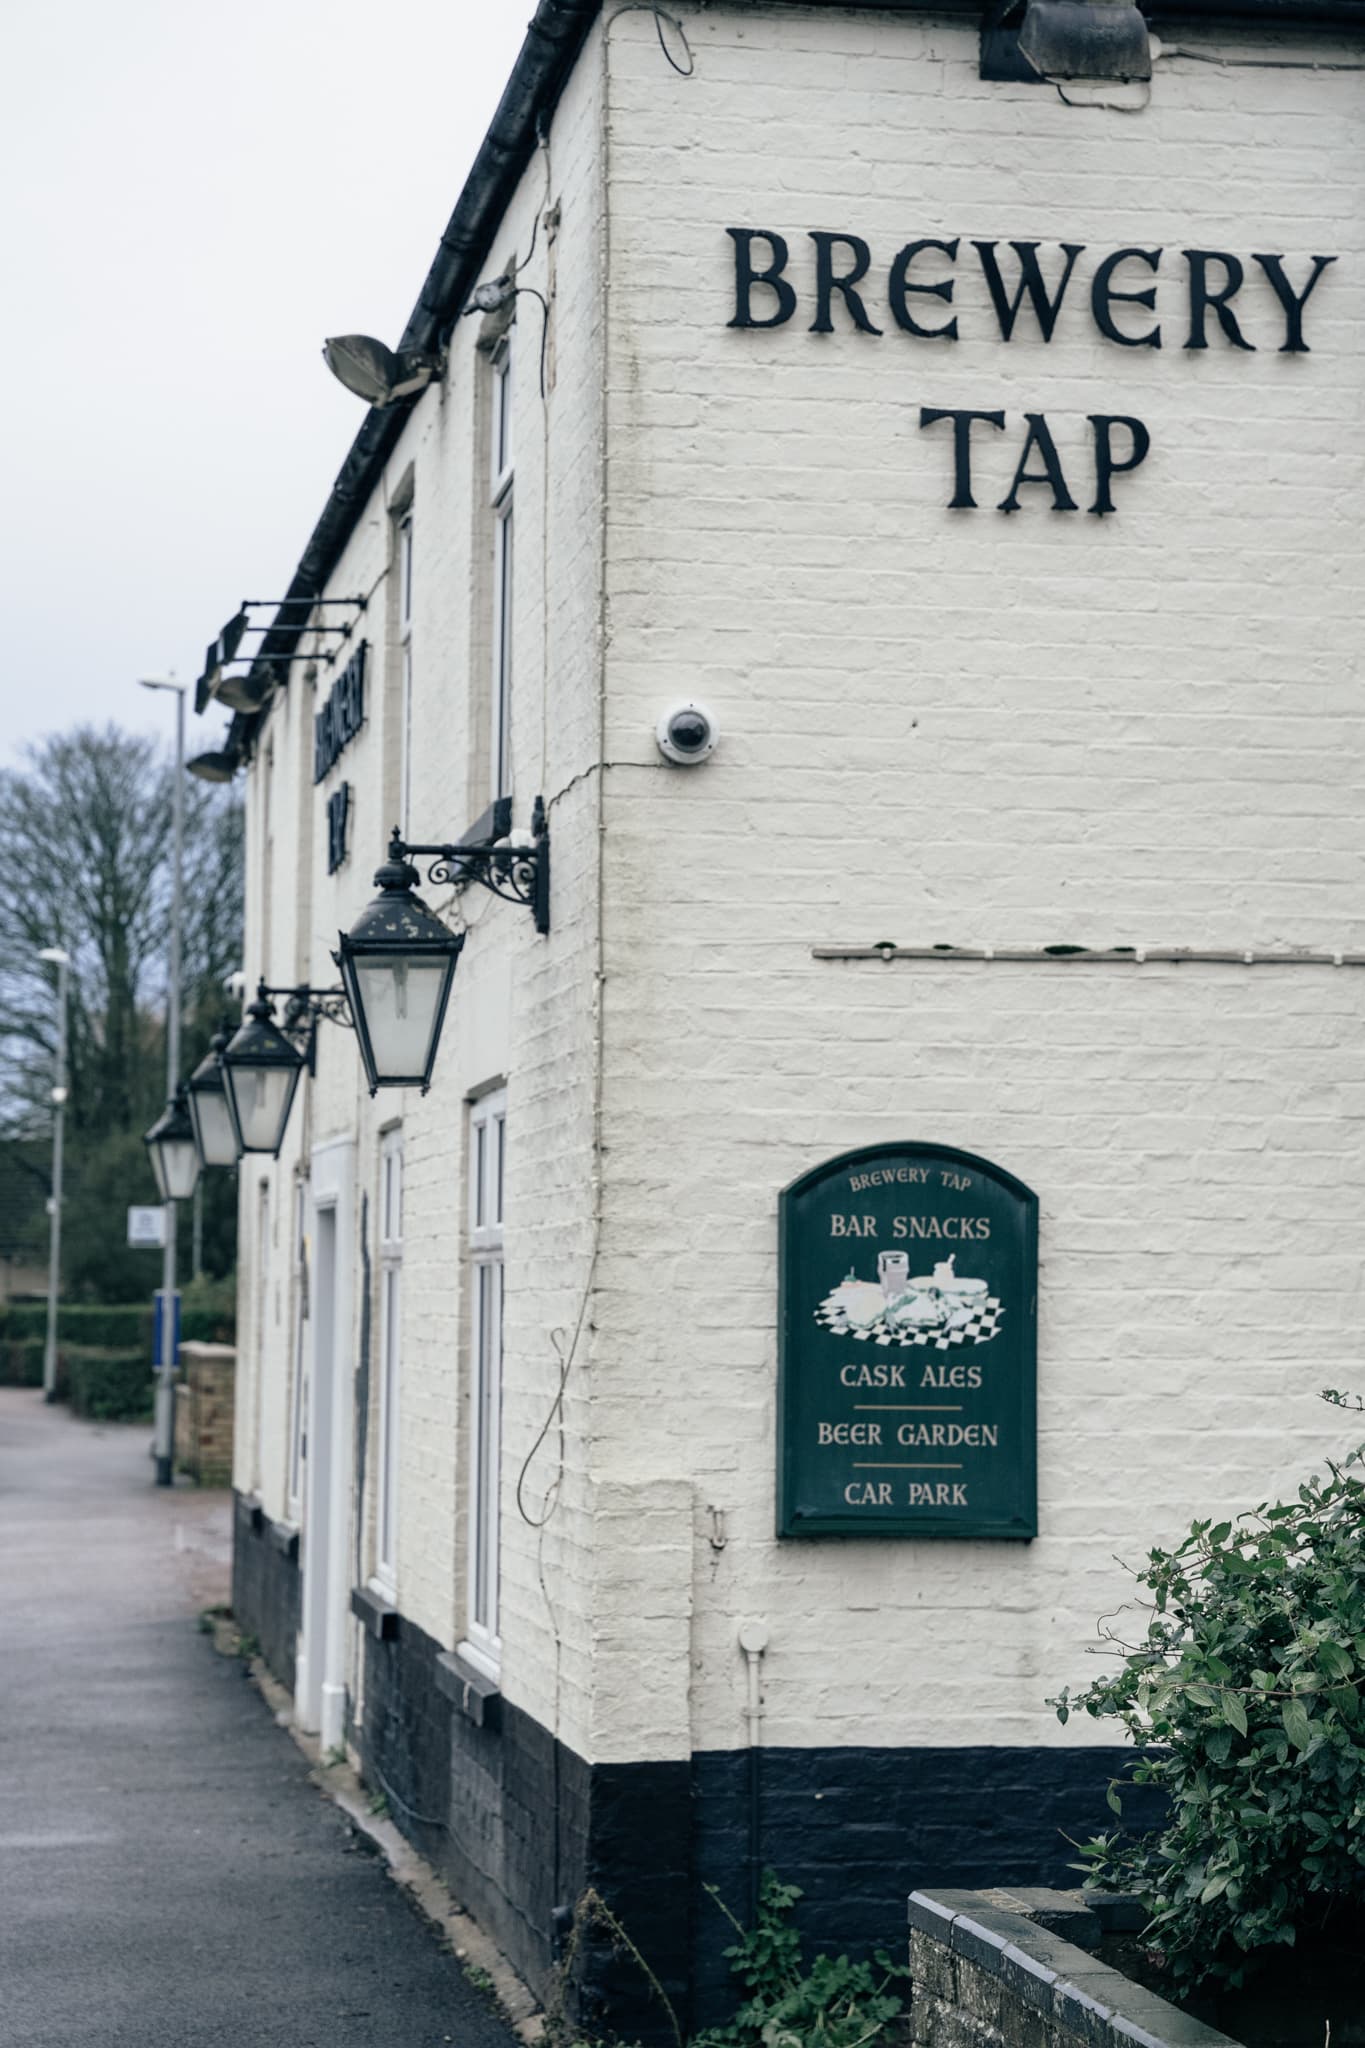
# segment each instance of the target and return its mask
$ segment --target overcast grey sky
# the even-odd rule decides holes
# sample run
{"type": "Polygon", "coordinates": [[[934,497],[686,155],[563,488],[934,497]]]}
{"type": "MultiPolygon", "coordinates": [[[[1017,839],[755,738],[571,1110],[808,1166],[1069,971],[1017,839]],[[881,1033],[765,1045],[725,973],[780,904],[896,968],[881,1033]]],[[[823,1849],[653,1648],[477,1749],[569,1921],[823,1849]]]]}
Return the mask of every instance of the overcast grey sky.
{"type": "MultiPolygon", "coordinates": [[[[281,595],[365,408],[330,377],[319,353],[325,335],[359,330],[397,341],[523,37],[531,0],[216,0],[70,0],[61,7],[10,7],[0,39],[0,200],[4,221],[0,352],[4,662],[0,763],[11,763],[23,741],[91,717],[168,733],[170,702],[135,688],[140,674],[197,675],[205,645],[243,598],[281,595]]],[[[218,712],[192,738],[211,744],[226,723],[218,712]]]]}

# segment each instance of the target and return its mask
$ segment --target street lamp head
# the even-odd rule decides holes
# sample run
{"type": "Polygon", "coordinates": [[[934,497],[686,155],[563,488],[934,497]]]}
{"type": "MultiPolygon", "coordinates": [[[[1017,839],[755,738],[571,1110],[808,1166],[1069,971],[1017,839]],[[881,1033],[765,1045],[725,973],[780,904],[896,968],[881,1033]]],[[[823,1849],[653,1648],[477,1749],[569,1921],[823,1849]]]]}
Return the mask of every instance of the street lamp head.
{"type": "Polygon", "coordinates": [[[221,1064],[227,1102],[239,1153],[279,1154],[305,1058],[275,1022],[272,1005],[261,988],[256,1001],[248,1007],[246,1019],[222,1051],[221,1064]]]}
{"type": "Polygon", "coordinates": [[[222,1030],[212,1038],[209,1052],[194,1070],[186,1084],[187,1100],[201,1167],[232,1167],[237,1164],[239,1153],[236,1128],[228,1102],[222,1059],[229,1042],[228,1031],[222,1030]]]}
{"type": "Polygon", "coordinates": [[[371,1095],[380,1087],[416,1086],[428,1088],[453,979],[465,936],[446,927],[414,892],[419,874],[403,855],[402,843],[395,831],[386,863],[374,874],[379,892],[347,933],[339,933],[339,949],[333,956],[341,974],[371,1095]]]}
{"type": "Polygon", "coordinates": [[[61,947],[50,947],[44,949],[38,954],[38,958],[43,961],[61,966],[70,964],[70,956],[61,947]]]}
{"type": "Polygon", "coordinates": [[[199,1158],[183,1086],[177,1089],[160,1118],[144,1135],[155,1180],[163,1201],[184,1201],[192,1197],[199,1172],[199,1158]]]}
{"type": "Polygon", "coordinates": [[[163,677],[138,677],[139,686],[152,690],[170,690],[183,695],[189,686],[176,680],[174,671],[163,677]]]}

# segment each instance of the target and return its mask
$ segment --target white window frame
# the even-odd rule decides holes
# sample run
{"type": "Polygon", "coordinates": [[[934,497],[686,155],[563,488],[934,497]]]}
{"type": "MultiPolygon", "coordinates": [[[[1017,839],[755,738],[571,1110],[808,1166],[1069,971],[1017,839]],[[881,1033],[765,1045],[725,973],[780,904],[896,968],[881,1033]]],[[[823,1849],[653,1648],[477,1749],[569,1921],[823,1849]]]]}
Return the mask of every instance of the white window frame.
{"type": "Polygon", "coordinates": [[[413,679],[412,617],[414,530],[413,512],[410,505],[399,519],[397,528],[398,630],[400,661],[401,719],[400,774],[400,811],[402,831],[406,834],[411,830],[413,679]]]}
{"type": "Polygon", "coordinates": [[[504,1281],[504,1203],[506,1152],[507,1091],[504,1086],[483,1096],[471,1104],[469,1118],[469,1206],[468,1239],[471,1309],[467,1549],[468,1567],[466,1634],[461,1650],[492,1677],[499,1676],[501,1646],[499,1604],[501,1490],[500,1486],[504,1281]]]}
{"type": "Polygon", "coordinates": [[[514,521],[513,405],[515,400],[513,342],[511,332],[500,343],[491,360],[490,506],[494,523],[493,542],[492,666],[490,738],[490,795],[494,799],[512,794],[511,707],[513,689],[514,521]]]}
{"type": "Polygon", "coordinates": [[[309,1310],[309,1249],[307,1233],[307,1182],[300,1176],[294,1185],[294,1228],[293,1255],[294,1317],[292,1334],[290,1438],[287,1492],[287,1512],[290,1523],[297,1527],[301,1523],[307,1443],[307,1388],[306,1353],[309,1310]]]}
{"type": "Polygon", "coordinates": [[[389,1599],[396,1597],[400,1452],[404,1162],[401,1126],[386,1133],[381,1141],[377,1239],[379,1288],[378,1342],[379,1388],[375,1502],[374,1583],[389,1599]]]}

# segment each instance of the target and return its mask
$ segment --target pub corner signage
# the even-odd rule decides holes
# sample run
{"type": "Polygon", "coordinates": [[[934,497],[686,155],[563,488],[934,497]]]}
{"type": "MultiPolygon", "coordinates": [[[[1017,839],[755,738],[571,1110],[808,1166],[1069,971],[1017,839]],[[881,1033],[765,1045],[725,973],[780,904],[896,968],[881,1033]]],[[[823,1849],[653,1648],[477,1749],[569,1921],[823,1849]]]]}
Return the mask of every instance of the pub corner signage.
{"type": "Polygon", "coordinates": [[[367,643],[362,640],[337,678],[324,704],[314,717],[314,745],[313,780],[315,785],[324,780],[342,753],[360,731],[365,719],[365,687],[367,643]]]}
{"type": "Polygon", "coordinates": [[[812,1170],[785,1190],[780,1201],[778,1534],[789,1537],[828,1534],[911,1535],[1029,1539],[1036,1534],[1036,1344],[1037,1198],[1020,1180],[986,1160],[952,1148],[912,1142],[851,1151],[812,1170]]]}

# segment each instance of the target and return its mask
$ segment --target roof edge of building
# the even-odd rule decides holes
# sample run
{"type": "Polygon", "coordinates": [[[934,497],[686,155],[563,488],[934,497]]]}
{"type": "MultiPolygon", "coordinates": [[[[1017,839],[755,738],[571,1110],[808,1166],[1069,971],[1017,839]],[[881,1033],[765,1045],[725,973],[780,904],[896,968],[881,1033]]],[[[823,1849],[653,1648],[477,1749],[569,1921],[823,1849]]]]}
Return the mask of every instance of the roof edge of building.
{"type": "MultiPolygon", "coordinates": [[[[457,201],[400,342],[401,349],[428,350],[446,338],[536,144],[538,127],[554,108],[604,0],[539,0],[503,94],[457,201]]],[[[292,652],[304,629],[277,623],[302,598],[321,594],[416,401],[416,396],[369,412],[347,454],[286,593],[286,599],[259,650],[262,658],[292,652]]],[[[1293,29],[1365,27],[1365,0],[1140,0],[1152,19],[1208,20],[1224,27],[1239,23],[1293,29]]],[[[971,0],[817,0],[817,4],[850,8],[873,4],[896,11],[947,14],[982,12],[971,0]]],[[[233,715],[226,746],[240,755],[248,752],[266,711],[233,715]]]]}
{"type": "MultiPolygon", "coordinates": [[[[538,126],[554,108],[603,0],[539,0],[503,94],[457,201],[400,342],[400,349],[430,349],[446,336],[463,304],[511,197],[536,146],[538,126]]],[[[280,619],[299,614],[298,599],[321,594],[416,401],[416,396],[368,413],[345,458],[276,616],[258,651],[263,660],[293,651],[304,628],[280,625],[280,619]]],[[[226,745],[239,754],[247,750],[266,713],[234,713],[226,745]]]]}

